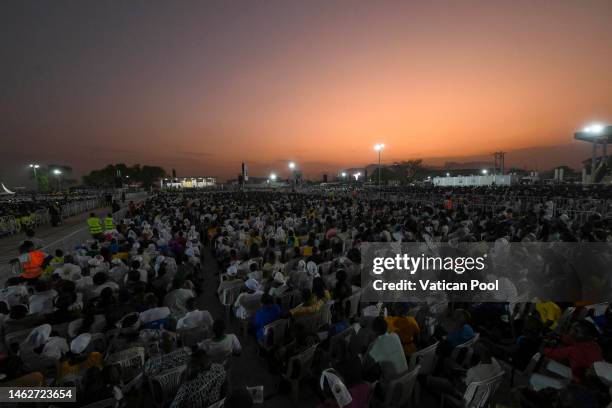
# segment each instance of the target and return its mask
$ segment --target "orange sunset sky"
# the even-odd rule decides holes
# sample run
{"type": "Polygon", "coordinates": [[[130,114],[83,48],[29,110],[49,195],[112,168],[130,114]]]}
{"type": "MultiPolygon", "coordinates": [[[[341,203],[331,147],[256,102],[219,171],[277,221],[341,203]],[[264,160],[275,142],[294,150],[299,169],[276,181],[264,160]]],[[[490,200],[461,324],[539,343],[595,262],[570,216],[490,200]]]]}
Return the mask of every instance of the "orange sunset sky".
{"type": "Polygon", "coordinates": [[[115,162],[158,164],[181,175],[214,175],[223,179],[238,174],[242,160],[248,162],[251,174],[284,173],[287,160],[295,160],[309,177],[375,161],[374,143],[385,142],[383,162],[424,157],[430,163],[486,157],[495,150],[507,150],[507,164],[543,169],[560,163],[576,166],[589,155],[588,147],[572,141],[572,133],[592,120],[612,123],[612,2],[608,1],[490,1],[194,1],[166,2],[10,1],[0,4],[2,75],[0,79],[0,133],[2,140],[0,178],[20,182],[27,162],[71,164],[79,174],[115,162]],[[552,145],[551,151],[536,148],[530,156],[512,151],[552,145]]]}

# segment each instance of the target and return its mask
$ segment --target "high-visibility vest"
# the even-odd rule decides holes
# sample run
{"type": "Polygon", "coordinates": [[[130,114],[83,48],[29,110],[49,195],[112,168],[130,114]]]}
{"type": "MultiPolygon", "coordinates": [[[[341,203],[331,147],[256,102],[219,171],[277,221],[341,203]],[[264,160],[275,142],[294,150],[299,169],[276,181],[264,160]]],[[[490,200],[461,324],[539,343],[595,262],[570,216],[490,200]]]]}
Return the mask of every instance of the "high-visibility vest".
{"type": "Polygon", "coordinates": [[[27,259],[24,263],[23,261],[22,264],[23,271],[21,275],[22,278],[31,279],[38,278],[42,274],[43,270],[42,266],[44,262],[46,256],[43,252],[35,250],[27,254],[27,259]]]}
{"type": "Polygon", "coordinates": [[[106,231],[110,231],[115,229],[114,221],[112,217],[107,216],[104,220],[105,230],[106,231]]]}
{"type": "Polygon", "coordinates": [[[102,232],[102,226],[100,221],[99,218],[93,217],[91,217],[87,219],[87,223],[89,227],[89,230],[92,235],[98,234],[102,232]]]}

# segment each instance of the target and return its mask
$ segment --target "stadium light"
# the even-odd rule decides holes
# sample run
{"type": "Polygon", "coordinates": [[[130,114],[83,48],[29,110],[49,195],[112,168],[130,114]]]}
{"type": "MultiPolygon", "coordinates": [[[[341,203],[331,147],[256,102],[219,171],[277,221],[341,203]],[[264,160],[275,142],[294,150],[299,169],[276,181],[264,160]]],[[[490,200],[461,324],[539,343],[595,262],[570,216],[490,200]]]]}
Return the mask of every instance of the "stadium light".
{"type": "Polygon", "coordinates": [[[362,173],[358,172],[354,174],[353,173],[353,177],[355,177],[355,180],[358,181],[358,180],[361,175],[361,174],[362,173]]]}
{"type": "Polygon", "coordinates": [[[486,175],[488,172],[488,170],[486,169],[482,169],[481,173],[484,175],[486,175]]]}
{"type": "Polygon", "coordinates": [[[346,172],[342,172],[341,175],[341,177],[345,178],[347,175],[347,173],[346,172]]]}
{"type": "Polygon", "coordinates": [[[275,181],[277,177],[278,176],[274,173],[271,173],[269,177],[271,181],[275,181]]]}
{"type": "Polygon", "coordinates": [[[583,132],[591,134],[598,135],[602,133],[605,127],[603,124],[597,123],[593,123],[583,128],[583,132]]]}
{"type": "Polygon", "coordinates": [[[377,144],[374,146],[374,150],[379,152],[383,150],[385,147],[385,145],[383,144],[377,144]]]}
{"type": "Polygon", "coordinates": [[[289,162],[288,165],[289,169],[293,170],[297,167],[296,166],[295,162],[289,162]]]}

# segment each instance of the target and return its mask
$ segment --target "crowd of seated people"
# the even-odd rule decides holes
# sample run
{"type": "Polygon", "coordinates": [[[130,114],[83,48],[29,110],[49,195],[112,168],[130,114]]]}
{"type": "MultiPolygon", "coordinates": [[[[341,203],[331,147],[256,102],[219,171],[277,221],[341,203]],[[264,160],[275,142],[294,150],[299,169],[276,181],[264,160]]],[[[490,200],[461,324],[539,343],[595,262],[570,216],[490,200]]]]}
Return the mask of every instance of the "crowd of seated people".
{"type": "Polygon", "coordinates": [[[313,391],[322,406],[357,407],[393,405],[393,398],[412,398],[419,407],[441,398],[448,404],[460,404],[479,398],[495,399],[494,386],[484,396],[480,383],[516,385],[514,401],[525,406],[553,406],[564,399],[609,404],[612,310],[606,305],[556,303],[548,299],[521,299],[515,287],[512,296],[494,303],[361,303],[361,242],[419,242],[432,239],[469,241],[546,242],[557,240],[605,242],[612,237],[609,220],[595,215],[582,224],[571,223],[535,204],[525,212],[487,211],[445,207],[444,200],[432,204],[323,195],[265,192],[159,194],[132,208],[114,231],[108,231],[74,250],[48,255],[40,277],[11,277],[0,294],[0,308],[5,349],[0,368],[5,383],[30,385],[78,383],[79,393],[89,402],[109,397],[130,404],[142,399],[142,386],[150,387],[151,398],[157,398],[155,379],[162,375],[181,375],[182,381],[163,402],[174,407],[208,406],[223,399],[226,407],[250,401],[243,388],[231,388],[232,359],[244,352],[243,342],[252,340],[228,332],[228,323],[237,320],[256,344],[266,370],[279,379],[278,394],[289,393],[297,401],[300,390],[313,391]],[[195,300],[210,286],[228,313],[218,317],[197,308],[195,300]],[[210,252],[218,265],[209,271],[200,265],[205,252],[210,252]],[[561,367],[567,367],[569,375],[559,377],[561,367]],[[518,384],[520,375],[529,377],[525,384],[518,384]]]}

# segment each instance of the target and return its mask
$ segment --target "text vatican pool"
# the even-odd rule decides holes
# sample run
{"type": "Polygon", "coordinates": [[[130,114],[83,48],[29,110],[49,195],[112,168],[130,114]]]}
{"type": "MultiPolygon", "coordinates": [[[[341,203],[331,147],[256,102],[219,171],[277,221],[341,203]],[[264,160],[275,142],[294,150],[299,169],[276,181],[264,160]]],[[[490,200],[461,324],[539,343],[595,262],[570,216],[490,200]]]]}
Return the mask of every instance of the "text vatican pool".
{"type": "Polygon", "coordinates": [[[376,280],[372,282],[372,287],[378,291],[415,291],[419,290],[426,291],[466,291],[470,290],[475,291],[499,291],[499,283],[497,279],[492,282],[484,282],[477,280],[471,280],[468,282],[448,282],[445,280],[424,280],[412,281],[403,279],[405,280],[386,282],[382,280],[376,280]]]}

